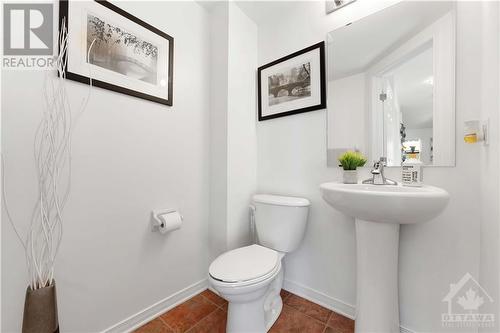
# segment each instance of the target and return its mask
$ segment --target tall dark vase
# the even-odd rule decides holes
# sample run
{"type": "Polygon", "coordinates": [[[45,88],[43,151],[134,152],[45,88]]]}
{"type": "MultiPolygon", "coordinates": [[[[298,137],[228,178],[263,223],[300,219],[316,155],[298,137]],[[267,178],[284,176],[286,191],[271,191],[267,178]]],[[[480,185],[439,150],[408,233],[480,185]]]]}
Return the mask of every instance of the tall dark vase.
{"type": "Polygon", "coordinates": [[[58,315],[57,310],[57,302],[55,282],[51,285],[40,289],[33,290],[28,286],[26,293],[23,318],[22,333],[58,333],[59,331],[58,315]]]}

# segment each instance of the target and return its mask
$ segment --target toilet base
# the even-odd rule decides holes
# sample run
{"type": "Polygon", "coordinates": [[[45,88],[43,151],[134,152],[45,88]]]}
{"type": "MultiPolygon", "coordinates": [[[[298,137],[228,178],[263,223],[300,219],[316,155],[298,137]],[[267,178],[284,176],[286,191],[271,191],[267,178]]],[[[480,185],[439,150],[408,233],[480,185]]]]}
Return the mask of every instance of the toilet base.
{"type": "Polygon", "coordinates": [[[284,274],[282,266],[278,275],[275,279],[270,285],[269,294],[266,299],[264,306],[265,315],[266,321],[266,331],[268,331],[272,326],[278,318],[282,310],[283,306],[283,302],[281,296],[281,291],[283,284],[283,278],[284,274]]]}
{"type": "MultiPolygon", "coordinates": [[[[226,329],[227,333],[264,333],[268,331],[279,317],[283,307],[283,303],[280,293],[283,282],[283,267],[281,267],[275,278],[271,281],[267,287],[261,287],[248,291],[248,293],[234,293],[227,290],[219,290],[221,296],[229,301],[228,308],[227,324],[226,329]]],[[[215,290],[219,289],[215,286],[215,290]]]]}
{"type": "Polygon", "coordinates": [[[263,310],[263,299],[261,298],[252,302],[238,303],[229,303],[226,330],[227,333],[254,333],[267,332],[267,327],[263,310]]]}
{"type": "Polygon", "coordinates": [[[273,302],[273,307],[269,310],[265,312],[266,320],[266,332],[269,331],[276,321],[281,313],[283,307],[283,303],[282,299],[280,295],[276,295],[275,300],[273,302]]]}

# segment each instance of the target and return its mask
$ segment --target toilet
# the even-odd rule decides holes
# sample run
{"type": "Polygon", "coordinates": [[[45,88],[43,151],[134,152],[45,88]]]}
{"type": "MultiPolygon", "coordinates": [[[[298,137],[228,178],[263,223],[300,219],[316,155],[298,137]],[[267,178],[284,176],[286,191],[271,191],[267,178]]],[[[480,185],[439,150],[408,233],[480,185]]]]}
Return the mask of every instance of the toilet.
{"type": "Polygon", "coordinates": [[[252,200],[255,207],[255,225],[258,243],[229,251],[222,254],[212,262],[209,268],[209,283],[229,304],[227,322],[227,333],[258,333],[267,332],[277,319],[282,309],[283,305],[280,293],[283,283],[283,257],[298,248],[305,233],[310,202],[303,198],[271,195],[267,194],[259,194],[253,196],[252,200]]]}

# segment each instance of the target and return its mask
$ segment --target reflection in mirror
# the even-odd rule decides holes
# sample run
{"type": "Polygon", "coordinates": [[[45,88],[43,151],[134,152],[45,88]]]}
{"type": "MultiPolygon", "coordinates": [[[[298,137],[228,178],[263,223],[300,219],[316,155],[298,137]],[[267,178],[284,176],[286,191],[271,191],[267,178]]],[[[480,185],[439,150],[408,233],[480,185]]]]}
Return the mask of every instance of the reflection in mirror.
{"type": "Polygon", "coordinates": [[[432,45],[430,44],[416,54],[412,55],[387,73],[381,74],[382,86],[378,101],[381,113],[385,115],[383,132],[381,136],[386,142],[382,145],[386,148],[385,155],[388,159],[388,165],[396,165],[408,158],[418,159],[426,165],[431,165],[433,160],[433,74],[432,45]]]}
{"type": "Polygon", "coordinates": [[[347,150],[359,150],[373,160],[378,160],[382,156],[387,157],[387,166],[398,166],[408,158],[419,159],[424,165],[453,166],[455,162],[455,18],[454,3],[450,2],[402,2],[342,28],[332,31],[328,36],[328,166],[338,166],[337,156],[347,150]]]}

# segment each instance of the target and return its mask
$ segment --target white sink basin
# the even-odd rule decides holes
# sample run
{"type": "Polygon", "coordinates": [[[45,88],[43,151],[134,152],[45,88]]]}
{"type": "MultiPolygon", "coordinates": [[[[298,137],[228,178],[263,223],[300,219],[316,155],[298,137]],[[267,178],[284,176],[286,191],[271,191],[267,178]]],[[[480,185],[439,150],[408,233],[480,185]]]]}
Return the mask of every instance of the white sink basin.
{"type": "Polygon", "coordinates": [[[332,182],[321,184],[320,188],[323,199],[333,207],[347,215],[355,218],[356,230],[357,274],[357,294],[355,328],[356,333],[382,332],[387,333],[399,333],[398,272],[398,262],[399,232],[401,224],[409,224],[427,221],[437,216],[445,207],[449,199],[449,194],[444,190],[433,186],[413,187],[407,187],[390,185],[346,184],[332,182]]]}
{"type": "Polygon", "coordinates": [[[406,187],[399,185],[346,184],[333,182],[321,184],[320,187],[323,199],[335,208],[349,216],[368,221],[377,222],[403,224],[408,224],[428,221],[438,215],[445,207],[449,199],[449,194],[444,190],[433,186],[413,187],[406,187]]]}

